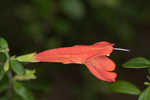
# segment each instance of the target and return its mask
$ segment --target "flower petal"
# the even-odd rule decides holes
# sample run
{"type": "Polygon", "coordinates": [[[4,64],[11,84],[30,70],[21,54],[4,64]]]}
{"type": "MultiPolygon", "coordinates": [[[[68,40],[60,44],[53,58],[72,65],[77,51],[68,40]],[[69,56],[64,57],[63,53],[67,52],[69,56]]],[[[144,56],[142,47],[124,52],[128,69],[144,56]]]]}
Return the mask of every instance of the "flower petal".
{"type": "Polygon", "coordinates": [[[103,69],[107,71],[113,71],[114,70],[116,66],[114,62],[107,57],[105,56],[97,56],[99,57],[95,57],[95,59],[97,62],[95,63],[99,63],[97,64],[103,66],[103,69]]]}
{"type": "Polygon", "coordinates": [[[97,42],[93,45],[102,47],[109,46],[113,46],[115,44],[111,43],[110,43],[106,41],[100,41],[102,42],[97,42]]]}
{"type": "Polygon", "coordinates": [[[114,70],[115,66],[115,64],[110,60],[106,57],[104,56],[100,56],[102,57],[94,57],[86,61],[85,64],[92,74],[98,78],[98,79],[110,82],[114,82],[117,76],[118,75],[114,72],[108,72],[114,70]]]}

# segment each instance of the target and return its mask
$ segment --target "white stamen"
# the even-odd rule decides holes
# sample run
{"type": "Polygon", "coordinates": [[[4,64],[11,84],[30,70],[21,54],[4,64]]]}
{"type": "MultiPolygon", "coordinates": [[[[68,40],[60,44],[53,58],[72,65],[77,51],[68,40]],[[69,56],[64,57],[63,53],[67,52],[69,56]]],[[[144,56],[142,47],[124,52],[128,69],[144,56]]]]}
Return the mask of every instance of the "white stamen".
{"type": "Polygon", "coordinates": [[[131,50],[127,49],[119,48],[114,48],[114,50],[126,51],[129,52],[131,50]]]}

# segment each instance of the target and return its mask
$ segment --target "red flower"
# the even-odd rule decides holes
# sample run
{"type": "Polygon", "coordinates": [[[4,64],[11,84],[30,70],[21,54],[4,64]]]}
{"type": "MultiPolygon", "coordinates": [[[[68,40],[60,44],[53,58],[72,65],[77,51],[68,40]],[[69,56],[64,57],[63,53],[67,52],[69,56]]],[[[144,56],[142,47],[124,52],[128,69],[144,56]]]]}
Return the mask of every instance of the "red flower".
{"type": "Polygon", "coordinates": [[[35,60],[39,62],[60,62],[64,64],[76,63],[77,64],[85,64],[92,74],[98,78],[98,79],[110,82],[114,82],[117,76],[117,74],[113,72],[110,71],[113,71],[115,68],[115,63],[105,56],[109,56],[111,52],[112,52],[114,48],[113,47],[114,44],[109,43],[104,41],[105,42],[98,42],[92,45],[76,45],[71,47],[59,48],[48,50],[41,52],[37,54],[35,54],[35,60]]]}

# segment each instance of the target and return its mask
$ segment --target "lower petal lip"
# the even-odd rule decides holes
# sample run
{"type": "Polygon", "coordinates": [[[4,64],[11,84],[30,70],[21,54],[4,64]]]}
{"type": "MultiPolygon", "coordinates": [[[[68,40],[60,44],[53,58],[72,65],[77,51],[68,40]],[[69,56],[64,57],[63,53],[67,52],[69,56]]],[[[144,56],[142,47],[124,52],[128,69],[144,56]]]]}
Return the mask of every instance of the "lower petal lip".
{"type": "MultiPolygon", "coordinates": [[[[105,67],[107,67],[103,65],[102,67],[100,64],[101,63],[98,63],[100,59],[98,59],[92,58],[94,59],[90,58],[93,60],[88,60],[85,64],[91,73],[96,77],[101,80],[103,80],[109,82],[115,82],[116,80],[117,74],[114,72],[109,71],[104,68],[105,67]]],[[[106,59],[107,62],[108,60],[108,62],[111,60],[106,59]]],[[[101,62],[104,60],[100,61],[101,62]]]]}

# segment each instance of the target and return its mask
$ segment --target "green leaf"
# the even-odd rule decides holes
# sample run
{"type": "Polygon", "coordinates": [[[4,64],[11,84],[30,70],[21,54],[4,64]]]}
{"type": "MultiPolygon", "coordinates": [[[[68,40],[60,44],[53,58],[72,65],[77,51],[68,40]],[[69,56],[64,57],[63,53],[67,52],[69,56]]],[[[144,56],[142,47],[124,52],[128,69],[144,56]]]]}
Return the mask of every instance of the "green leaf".
{"type": "Polygon", "coordinates": [[[7,49],[8,48],[8,44],[6,40],[5,39],[0,37],[0,48],[3,49],[7,49]]]}
{"type": "Polygon", "coordinates": [[[125,81],[117,81],[115,82],[110,85],[110,89],[114,92],[123,93],[127,94],[136,95],[140,94],[141,92],[136,86],[129,82],[125,81]]]}
{"type": "Polygon", "coordinates": [[[150,68],[150,61],[145,58],[141,57],[137,57],[137,58],[130,59],[129,61],[124,64],[123,65],[124,68],[150,68]]]}
{"type": "Polygon", "coordinates": [[[4,65],[4,72],[7,72],[9,69],[9,60],[7,60],[4,65]]]}
{"type": "Polygon", "coordinates": [[[16,80],[25,80],[36,79],[35,73],[36,71],[35,70],[31,70],[25,69],[25,74],[23,75],[17,75],[13,78],[16,80]]]}
{"type": "Polygon", "coordinates": [[[16,59],[21,62],[36,62],[34,56],[36,53],[29,53],[31,54],[27,54],[17,57],[16,59]]]}
{"type": "Polygon", "coordinates": [[[34,98],[32,94],[28,89],[23,86],[24,85],[16,81],[14,81],[13,86],[14,89],[17,94],[23,98],[23,100],[34,100],[34,98]]]}
{"type": "Polygon", "coordinates": [[[150,87],[149,87],[145,89],[140,95],[138,99],[139,100],[150,100],[150,87]]]}
{"type": "Polygon", "coordinates": [[[19,75],[23,75],[24,73],[24,66],[16,60],[11,60],[10,62],[12,70],[17,74],[19,75]]]}

